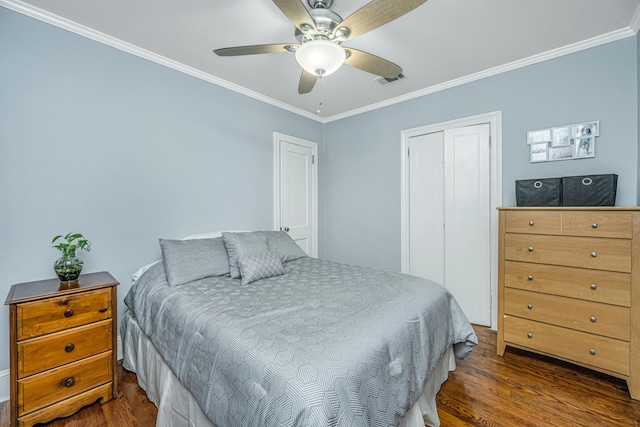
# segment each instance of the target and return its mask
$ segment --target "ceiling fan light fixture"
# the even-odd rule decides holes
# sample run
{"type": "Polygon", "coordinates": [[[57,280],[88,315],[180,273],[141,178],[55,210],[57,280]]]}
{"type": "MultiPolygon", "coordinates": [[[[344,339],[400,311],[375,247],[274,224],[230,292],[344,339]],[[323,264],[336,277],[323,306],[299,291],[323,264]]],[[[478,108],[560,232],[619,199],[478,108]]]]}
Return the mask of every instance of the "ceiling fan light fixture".
{"type": "Polygon", "coordinates": [[[345,61],[346,57],[345,50],[339,44],[325,40],[312,40],[301,45],[295,53],[296,60],[301,67],[307,72],[321,77],[331,74],[340,68],[345,61]]]}

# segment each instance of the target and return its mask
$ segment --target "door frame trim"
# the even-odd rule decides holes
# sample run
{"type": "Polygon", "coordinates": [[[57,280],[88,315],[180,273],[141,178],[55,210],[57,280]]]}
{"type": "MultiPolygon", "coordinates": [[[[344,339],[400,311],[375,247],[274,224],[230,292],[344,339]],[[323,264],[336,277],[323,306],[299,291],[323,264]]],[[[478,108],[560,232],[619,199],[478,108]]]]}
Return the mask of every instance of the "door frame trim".
{"type": "Polygon", "coordinates": [[[401,131],[401,272],[409,274],[409,255],[410,211],[409,207],[410,199],[409,186],[410,180],[409,148],[410,138],[425,134],[439,132],[454,128],[484,124],[490,124],[490,216],[491,276],[490,281],[491,303],[491,329],[495,329],[497,324],[497,271],[498,237],[498,213],[497,208],[502,205],[502,110],[418,127],[401,131]]]}
{"type": "Polygon", "coordinates": [[[287,142],[303,146],[311,149],[315,160],[312,164],[312,177],[313,181],[312,190],[312,200],[313,206],[311,210],[312,217],[313,253],[312,257],[317,257],[318,251],[318,143],[277,132],[273,132],[273,148],[274,170],[273,175],[274,201],[273,206],[274,230],[280,230],[281,213],[280,198],[280,189],[279,185],[280,179],[280,140],[287,142]]]}

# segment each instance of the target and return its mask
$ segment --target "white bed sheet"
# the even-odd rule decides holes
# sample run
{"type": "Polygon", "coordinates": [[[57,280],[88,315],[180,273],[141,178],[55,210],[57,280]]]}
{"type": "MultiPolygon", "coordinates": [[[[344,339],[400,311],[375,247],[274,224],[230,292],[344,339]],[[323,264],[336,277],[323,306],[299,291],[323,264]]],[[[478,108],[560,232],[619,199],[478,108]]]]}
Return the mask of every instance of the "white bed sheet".
{"type": "MultiPolygon", "coordinates": [[[[123,347],[123,368],[136,373],[139,385],[146,391],[148,397],[158,408],[156,426],[169,427],[216,427],[213,423],[207,418],[192,395],[178,379],[164,361],[151,342],[145,335],[131,312],[126,311],[121,328],[123,347]]],[[[431,374],[423,392],[416,403],[411,409],[401,420],[399,427],[422,427],[426,425],[432,427],[440,427],[436,406],[436,395],[448,377],[448,373],[456,368],[453,348],[451,346],[431,374]]]]}

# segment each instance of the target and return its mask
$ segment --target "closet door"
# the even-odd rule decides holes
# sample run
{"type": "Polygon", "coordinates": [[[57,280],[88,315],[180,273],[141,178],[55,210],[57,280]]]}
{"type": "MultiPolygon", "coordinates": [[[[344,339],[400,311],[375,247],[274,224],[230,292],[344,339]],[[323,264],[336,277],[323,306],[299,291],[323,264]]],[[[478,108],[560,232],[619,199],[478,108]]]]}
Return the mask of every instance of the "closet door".
{"type": "Polygon", "coordinates": [[[490,166],[489,125],[479,125],[452,129],[410,138],[410,273],[433,280],[444,285],[455,297],[472,323],[490,325],[491,307],[490,278],[491,257],[490,234],[490,166]]]}

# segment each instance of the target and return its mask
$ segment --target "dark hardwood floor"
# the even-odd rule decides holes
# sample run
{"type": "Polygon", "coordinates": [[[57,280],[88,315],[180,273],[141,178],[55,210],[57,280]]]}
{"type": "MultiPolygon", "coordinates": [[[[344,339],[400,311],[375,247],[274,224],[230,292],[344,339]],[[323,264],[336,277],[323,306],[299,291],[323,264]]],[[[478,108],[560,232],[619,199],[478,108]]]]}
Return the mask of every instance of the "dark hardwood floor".
{"type": "MultiPolygon", "coordinates": [[[[640,426],[640,402],[630,398],[624,381],[552,359],[518,350],[508,348],[503,358],[495,354],[496,335],[483,327],[476,326],[480,344],[469,357],[458,362],[458,368],[451,374],[438,395],[438,408],[442,426],[502,426],[513,427],[540,426],[576,427],[611,426],[640,426]]],[[[142,427],[155,425],[156,408],[137,385],[136,375],[119,368],[122,397],[103,404],[96,403],[85,408],[72,416],[46,424],[47,427],[142,427]]],[[[0,407],[0,427],[9,426],[9,403],[2,403],[0,407]]]]}

